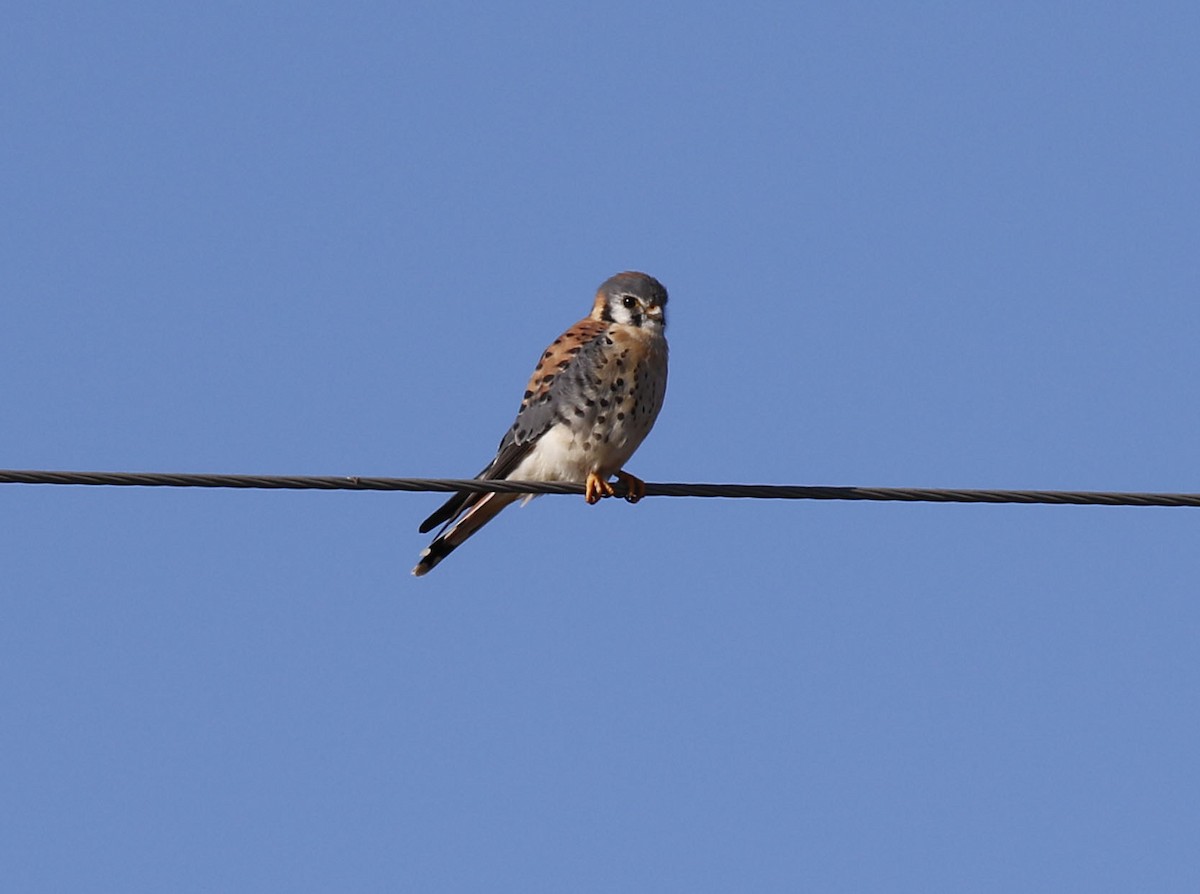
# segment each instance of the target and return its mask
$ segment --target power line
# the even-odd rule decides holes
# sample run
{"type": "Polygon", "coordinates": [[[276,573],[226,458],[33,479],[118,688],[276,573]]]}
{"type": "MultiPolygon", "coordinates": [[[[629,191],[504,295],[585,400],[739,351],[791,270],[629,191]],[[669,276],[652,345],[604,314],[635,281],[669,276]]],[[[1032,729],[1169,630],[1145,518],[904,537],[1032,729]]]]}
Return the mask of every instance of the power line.
{"type": "MultiPolygon", "coordinates": [[[[260,489],[438,492],[464,491],[542,494],[583,494],[582,484],[459,479],[316,476],[262,476],[246,475],[0,470],[0,483],[37,484],[260,489]]],[[[1200,494],[1073,491],[835,487],[819,486],[670,483],[646,483],[646,496],[813,500],[882,501],[952,503],[1063,504],[1117,506],[1200,507],[1200,494]]],[[[615,484],[619,497],[624,493],[622,485],[615,484]]]]}

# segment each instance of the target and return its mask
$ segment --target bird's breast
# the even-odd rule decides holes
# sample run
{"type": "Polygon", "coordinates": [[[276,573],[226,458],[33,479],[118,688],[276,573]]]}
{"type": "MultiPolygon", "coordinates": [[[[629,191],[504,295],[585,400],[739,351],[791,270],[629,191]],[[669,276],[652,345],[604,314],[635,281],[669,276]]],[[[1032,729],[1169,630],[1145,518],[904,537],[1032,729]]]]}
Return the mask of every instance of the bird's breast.
{"type": "Polygon", "coordinates": [[[665,339],[643,337],[641,332],[626,333],[616,326],[609,334],[610,342],[596,366],[571,378],[569,388],[562,391],[562,403],[556,409],[556,421],[538,440],[531,451],[510,477],[514,479],[584,481],[590,472],[608,477],[623,467],[651,430],[663,402],[666,387],[667,353],[665,339]]]}

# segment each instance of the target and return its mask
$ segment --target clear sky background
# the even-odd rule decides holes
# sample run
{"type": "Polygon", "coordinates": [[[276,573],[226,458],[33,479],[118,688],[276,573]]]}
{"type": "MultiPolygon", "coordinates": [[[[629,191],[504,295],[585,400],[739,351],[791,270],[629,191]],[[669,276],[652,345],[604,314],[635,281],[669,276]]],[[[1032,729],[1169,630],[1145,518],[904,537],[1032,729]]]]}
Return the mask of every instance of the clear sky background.
{"type": "MultiPolygon", "coordinates": [[[[588,311],[596,285],[619,269],[646,269],[670,289],[672,365],[666,408],[630,469],[650,481],[1200,491],[1200,9],[1194,3],[33,4],[7,10],[0,40],[0,378],[0,468],[466,477],[489,461],[542,347],[588,311]]],[[[437,495],[1,486],[0,502],[0,861],[7,891],[1192,891],[1200,884],[1200,510],[925,505],[648,499],[639,506],[552,496],[507,512],[424,580],[410,578],[437,495]]]]}

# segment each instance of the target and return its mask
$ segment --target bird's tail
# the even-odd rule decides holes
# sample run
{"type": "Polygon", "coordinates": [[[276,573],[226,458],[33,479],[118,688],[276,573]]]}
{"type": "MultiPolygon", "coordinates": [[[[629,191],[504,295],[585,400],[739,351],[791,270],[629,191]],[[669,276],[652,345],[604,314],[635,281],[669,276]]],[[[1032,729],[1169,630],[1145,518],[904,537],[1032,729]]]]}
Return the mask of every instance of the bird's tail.
{"type": "Polygon", "coordinates": [[[413,576],[422,576],[434,568],[449,554],[507,506],[521,498],[521,494],[486,493],[477,495],[478,499],[474,501],[463,515],[435,537],[431,543],[421,554],[419,561],[412,571],[413,576]]]}

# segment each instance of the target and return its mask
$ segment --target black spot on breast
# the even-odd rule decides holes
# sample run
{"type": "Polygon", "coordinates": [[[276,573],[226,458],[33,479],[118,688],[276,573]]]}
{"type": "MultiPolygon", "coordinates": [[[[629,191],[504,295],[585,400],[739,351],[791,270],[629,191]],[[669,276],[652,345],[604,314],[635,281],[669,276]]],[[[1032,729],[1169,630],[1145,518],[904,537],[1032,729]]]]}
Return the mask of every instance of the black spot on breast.
{"type": "Polygon", "coordinates": [[[599,425],[605,423],[607,419],[606,415],[602,414],[597,416],[596,421],[599,425]]]}
{"type": "Polygon", "coordinates": [[[610,405],[610,401],[605,398],[601,398],[599,401],[601,408],[608,408],[610,405]]]}
{"type": "Polygon", "coordinates": [[[584,409],[580,407],[575,407],[574,412],[575,416],[580,417],[584,417],[585,413],[584,409]]]}
{"type": "Polygon", "coordinates": [[[609,336],[605,335],[604,338],[604,343],[607,345],[613,345],[614,343],[613,339],[609,336]]]}
{"type": "Polygon", "coordinates": [[[523,400],[527,400],[533,396],[534,392],[531,390],[526,390],[523,396],[523,400]]]}
{"type": "Polygon", "coordinates": [[[616,419],[619,421],[623,421],[625,418],[626,414],[623,412],[618,412],[616,415],[616,419]]]}

